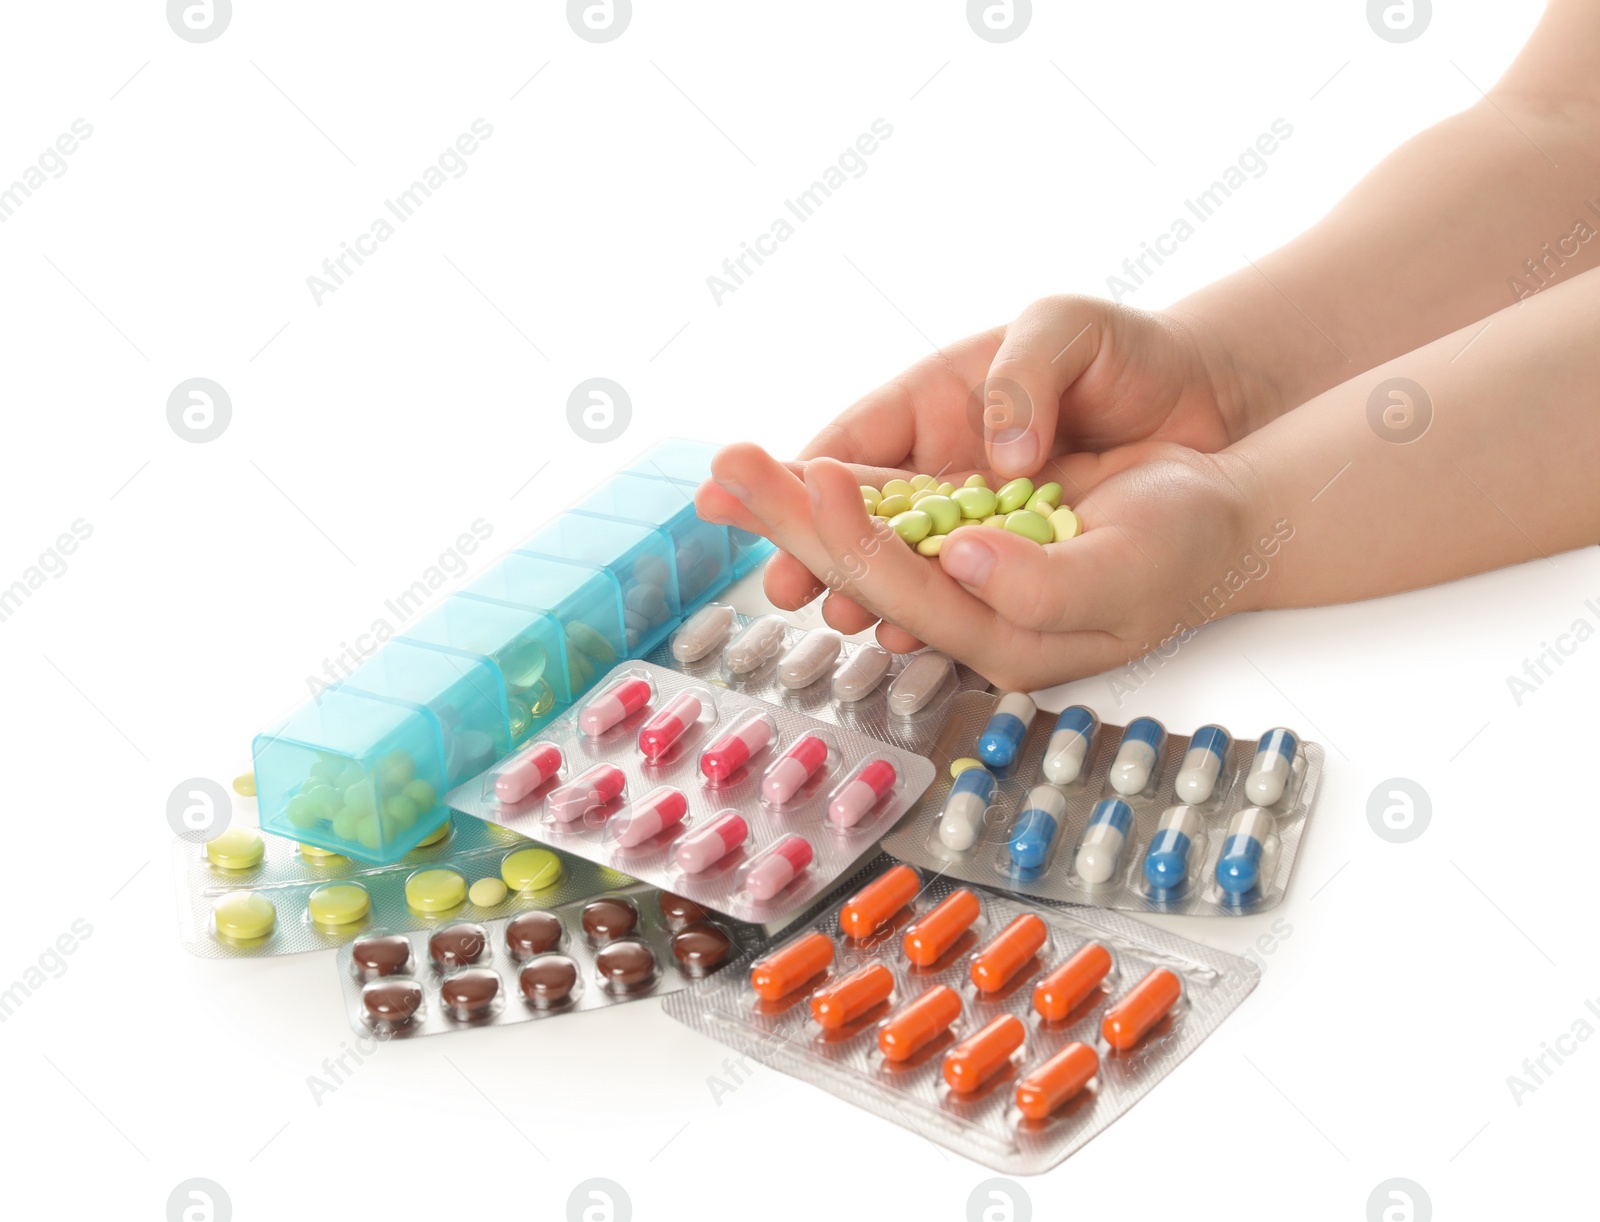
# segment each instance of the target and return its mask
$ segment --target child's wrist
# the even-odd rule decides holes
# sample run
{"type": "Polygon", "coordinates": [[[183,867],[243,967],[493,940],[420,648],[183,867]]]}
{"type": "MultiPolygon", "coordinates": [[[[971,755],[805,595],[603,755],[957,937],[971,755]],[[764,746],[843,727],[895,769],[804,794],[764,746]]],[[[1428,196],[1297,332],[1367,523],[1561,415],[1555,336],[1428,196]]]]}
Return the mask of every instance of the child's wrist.
{"type": "Polygon", "coordinates": [[[1227,614],[1273,607],[1282,551],[1293,546],[1296,525],[1274,497],[1268,480],[1244,457],[1232,449],[1215,455],[1223,497],[1227,503],[1223,535],[1225,542],[1221,554],[1225,567],[1221,584],[1229,591],[1227,614]]]}

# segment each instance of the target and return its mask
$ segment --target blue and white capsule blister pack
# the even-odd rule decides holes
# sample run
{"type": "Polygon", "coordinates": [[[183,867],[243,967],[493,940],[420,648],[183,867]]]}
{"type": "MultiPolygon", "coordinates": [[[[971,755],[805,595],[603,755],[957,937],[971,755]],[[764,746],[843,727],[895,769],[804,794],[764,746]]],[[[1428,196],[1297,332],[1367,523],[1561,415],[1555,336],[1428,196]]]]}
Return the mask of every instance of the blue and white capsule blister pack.
{"type": "Polygon", "coordinates": [[[883,847],[901,860],[967,881],[1055,901],[1128,910],[1203,915],[1238,915],[1265,911],[1282,901],[1321,777],[1323,749],[1280,727],[1248,739],[1213,723],[1186,735],[1174,734],[1154,718],[1138,717],[1125,726],[1103,725],[1091,710],[1077,705],[1059,714],[1029,713],[1027,695],[965,693],[955,699],[931,755],[936,762],[964,759],[1004,758],[1005,763],[967,767],[953,780],[945,769],[909,816],[883,840],[883,847]],[[1023,727],[1016,750],[1006,750],[1017,724],[1023,727]]]}

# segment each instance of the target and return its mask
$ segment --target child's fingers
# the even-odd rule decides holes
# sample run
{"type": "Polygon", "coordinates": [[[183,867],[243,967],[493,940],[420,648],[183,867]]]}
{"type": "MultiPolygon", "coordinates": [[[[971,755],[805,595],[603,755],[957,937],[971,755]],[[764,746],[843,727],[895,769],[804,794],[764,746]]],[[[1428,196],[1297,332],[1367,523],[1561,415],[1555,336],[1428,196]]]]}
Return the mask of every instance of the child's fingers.
{"type": "Polygon", "coordinates": [[[1070,540],[1043,546],[1005,530],[978,527],[959,530],[947,537],[938,559],[944,571],[1010,622],[1022,628],[1047,633],[1105,629],[1123,619],[1130,599],[1142,585],[1138,565],[1147,565],[1114,526],[1103,526],[1070,540]]]}
{"type": "Polygon", "coordinates": [[[763,574],[763,587],[768,600],[780,609],[793,611],[810,603],[826,590],[823,583],[794,557],[785,552],[778,552],[768,561],[763,574]]]}
{"type": "Polygon", "coordinates": [[[997,475],[1010,478],[1033,475],[1049,457],[1055,444],[1061,396],[1091,363],[1105,334],[1103,305],[1086,298],[1052,297],[1032,303],[1009,327],[989,369],[985,386],[985,429],[988,458],[997,475]]]}

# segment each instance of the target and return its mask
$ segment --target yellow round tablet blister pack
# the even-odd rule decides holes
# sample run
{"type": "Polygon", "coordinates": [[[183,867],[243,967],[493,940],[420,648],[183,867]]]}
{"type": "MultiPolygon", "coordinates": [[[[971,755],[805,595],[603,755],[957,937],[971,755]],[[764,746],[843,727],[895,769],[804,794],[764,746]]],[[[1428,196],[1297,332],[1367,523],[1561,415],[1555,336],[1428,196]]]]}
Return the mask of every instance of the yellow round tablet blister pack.
{"type": "Polygon", "coordinates": [[[457,907],[466,900],[467,885],[463,876],[455,870],[446,868],[420,870],[408,878],[405,885],[405,893],[408,906],[420,912],[443,912],[457,907]]]}
{"type": "Polygon", "coordinates": [[[325,927],[345,926],[363,920],[371,910],[371,898],[366,888],[357,883],[342,882],[326,884],[313,890],[307,900],[308,913],[315,924],[325,927]]]}
{"type": "Polygon", "coordinates": [[[439,828],[418,842],[415,848],[425,848],[441,842],[450,834],[451,824],[448,818],[439,828]]]}
{"type": "Polygon", "coordinates": [[[228,941],[248,943],[265,937],[275,929],[276,913],[274,905],[266,897],[253,892],[241,891],[224,896],[215,903],[213,910],[215,929],[218,937],[228,941]]]}
{"type": "Polygon", "coordinates": [[[211,863],[220,868],[232,870],[250,869],[260,864],[264,857],[265,847],[262,837],[253,827],[231,827],[205,843],[206,856],[211,863]]]}
{"type": "Polygon", "coordinates": [[[563,873],[561,862],[554,852],[540,848],[530,848],[511,853],[502,861],[501,874],[510,891],[521,893],[546,889],[560,881],[563,873]]]}
{"type": "Polygon", "coordinates": [[[468,893],[470,901],[479,908],[492,908],[503,902],[508,894],[508,887],[500,878],[486,877],[477,880],[471,886],[468,893]]]}

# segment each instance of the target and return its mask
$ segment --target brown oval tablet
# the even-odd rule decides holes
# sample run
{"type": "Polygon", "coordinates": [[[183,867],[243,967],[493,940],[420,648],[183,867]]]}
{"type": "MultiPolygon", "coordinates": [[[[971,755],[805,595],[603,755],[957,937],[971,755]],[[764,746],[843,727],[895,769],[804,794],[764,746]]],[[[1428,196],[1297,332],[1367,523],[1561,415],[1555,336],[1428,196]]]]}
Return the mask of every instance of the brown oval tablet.
{"type": "Polygon", "coordinates": [[[486,931],[480,925],[469,923],[457,923],[440,930],[433,934],[429,942],[429,952],[435,966],[441,971],[449,971],[477,963],[485,954],[488,944],[486,931]]]}
{"type": "Polygon", "coordinates": [[[362,993],[363,1007],[370,1022],[399,1026],[409,1023],[422,1007],[424,996],[422,985],[411,979],[379,979],[364,985],[362,993]]]}
{"type": "Polygon", "coordinates": [[[489,1013],[499,995],[501,982],[497,972],[486,968],[469,968],[445,979],[440,986],[440,1001],[455,1018],[468,1020],[479,1018],[489,1013]]]}
{"type": "Polygon", "coordinates": [[[519,975],[519,984],[524,998],[531,1004],[542,1007],[554,1007],[565,1003],[571,996],[577,983],[578,969],[572,959],[559,955],[546,955],[525,965],[519,975]]]}
{"type": "Polygon", "coordinates": [[[655,956],[649,947],[642,942],[629,940],[609,943],[597,952],[595,962],[597,972],[606,985],[614,990],[625,991],[641,987],[654,979],[657,968],[655,956]]]}
{"type": "Polygon", "coordinates": [[[686,927],[672,937],[671,947],[679,968],[687,975],[702,976],[714,971],[726,961],[733,946],[732,938],[719,927],[707,922],[697,922],[686,927]]]}
{"type": "Polygon", "coordinates": [[[548,911],[523,912],[508,923],[505,932],[507,948],[514,959],[524,961],[557,948],[561,942],[562,928],[560,920],[548,911]]]}
{"type": "Polygon", "coordinates": [[[698,922],[704,922],[709,918],[706,910],[696,902],[668,892],[660,892],[658,899],[659,911],[668,928],[677,930],[698,922]]]}
{"type": "Polygon", "coordinates": [[[352,967],[358,979],[371,980],[408,971],[411,961],[411,948],[409,940],[401,935],[379,935],[359,939],[352,944],[352,967]]]}
{"type": "Polygon", "coordinates": [[[631,903],[622,899],[602,898],[587,904],[582,911],[581,923],[586,936],[594,943],[604,943],[623,937],[633,932],[639,923],[638,909],[631,903]]]}

